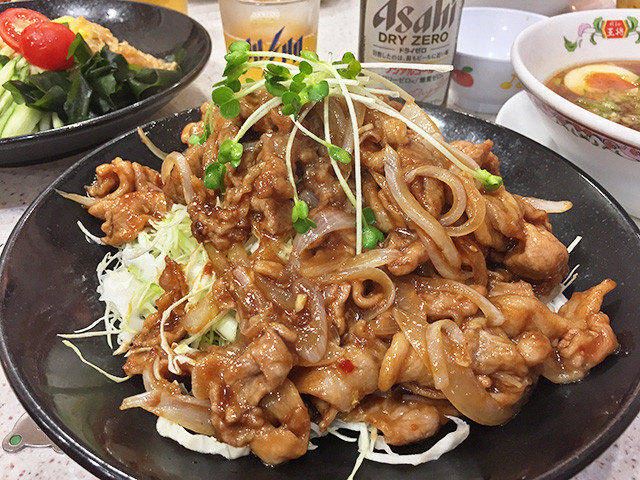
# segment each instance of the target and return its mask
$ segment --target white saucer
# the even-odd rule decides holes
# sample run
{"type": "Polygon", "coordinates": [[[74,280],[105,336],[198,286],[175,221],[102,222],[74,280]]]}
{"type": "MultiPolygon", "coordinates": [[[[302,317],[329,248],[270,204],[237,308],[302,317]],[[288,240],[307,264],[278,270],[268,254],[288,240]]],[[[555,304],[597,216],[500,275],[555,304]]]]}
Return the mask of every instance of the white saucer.
{"type": "Polygon", "coordinates": [[[497,114],[495,123],[515,131],[555,151],[559,150],[540,120],[540,114],[529,98],[526,92],[523,91],[516,94],[506,101],[497,114]]]}

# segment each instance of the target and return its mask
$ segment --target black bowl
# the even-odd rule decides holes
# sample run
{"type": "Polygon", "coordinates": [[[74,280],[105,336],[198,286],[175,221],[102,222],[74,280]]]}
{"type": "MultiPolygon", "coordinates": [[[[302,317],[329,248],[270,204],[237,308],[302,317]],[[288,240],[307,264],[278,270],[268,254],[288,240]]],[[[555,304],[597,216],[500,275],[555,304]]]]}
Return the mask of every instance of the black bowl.
{"type": "MultiPolygon", "coordinates": [[[[93,178],[95,167],[117,156],[158,167],[159,163],[131,132],[89,154],[68,170],[31,205],[8,240],[0,261],[0,357],[11,385],[28,412],[49,437],[80,464],[102,479],[142,479],[209,478],[224,480],[243,478],[267,480],[347,478],[357,457],[356,446],[328,437],[315,441],[320,447],[302,458],[274,468],[265,466],[253,455],[233,461],[191,452],[155,433],[155,416],[142,410],[119,411],[122,398],[144,391],[139,379],[116,385],[83,363],[55,335],[86,326],[103,313],[97,297],[95,268],[107,249],[87,242],[76,223],[79,219],[90,231],[100,235],[99,223],[78,206],[59,196],[53,189],[80,193],[93,178]]],[[[552,199],[569,199],[575,207],[565,214],[553,216],[554,233],[567,245],[579,234],[584,238],[570,258],[571,265],[580,264],[579,277],[570,289],[583,290],[609,276],[619,284],[605,299],[604,308],[619,339],[621,350],[596,367],[582,382],[563,386],[541,381],[520,413],[503,427],[485,427],[471,423],[471,434],[461,446],[436,461],[416,467],[383,465],[365,461],[356,478],[396,479],[507,480],[526,478],[530,480],[567,479],[589,463],[617,438],[640,410],[640,353],[637,315],[639,300],[637,274],[640,269],[640,232],[620,206],[584,173],[552,151],[510,130],[461,114],[433,107],[428,109],[448,139],[494,140],[494,150],[501,158],[505,183],[512,192],[552,199]]],[[[145,129],[162,150],[180,149],[179,135],[184,124],[199,117],[197,109],[148,124],[145,129]]],[[[124,359],[114,357],[102,338],[78,341],[86,358],[117,375],[124,359]]],[[[431,444],[427,441],[407,451],[431,444]]]]}
{"type": "Polygon", "coordinates": [[[191,18],[176,11],[149,4],[117,0],[72,0],[61,2],[46,0],[33,0],[0,4],[0,12],[13,7],[29,8],[40,12],[50,18],[56,18],[64,15],[81,16],[109,28],[118,39],[127,41],[136,48],[160,58],[172,53],[179,47],[185,48],[185,55],[181,64],[183,75],[178,82],[164,90],[124,108],[93,119],[30,135],[0,139],[0,167],[21,166],[49,161],[84,151],[113,138],[148,119],[165,105],[182,89],[195,79],[209,59],[211,51],[211,39],[203,26],[191,18]]]}

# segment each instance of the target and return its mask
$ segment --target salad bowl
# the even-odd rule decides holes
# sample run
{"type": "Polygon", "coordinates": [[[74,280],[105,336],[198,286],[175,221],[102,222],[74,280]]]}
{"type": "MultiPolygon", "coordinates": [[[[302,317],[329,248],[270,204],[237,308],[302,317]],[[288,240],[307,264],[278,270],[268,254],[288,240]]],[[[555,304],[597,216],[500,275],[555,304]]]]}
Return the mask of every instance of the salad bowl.
{"type": "Polygon", "coordinates": [[[176,11],[150,4],[120,0],[73,0],[62,2],[53,2],[45,0],[29,0],[0,4],[0,12],[9,8],[20,7],[37,11],[52,19],[67,15],[74,17],[82,16],[109,29],[121,41],[126,41],[138,49],[160,58],[175,54],[182,57],[179,63],[181,76],[179,80],[163,90],[126,107],[98,117],[33,134],[0,139],[0,167],[13,167],[46,162],[85,151],[149,119],[197,77],[209,59],[211,51],[211,39],[204,27],[193,19],[176,11]]]}

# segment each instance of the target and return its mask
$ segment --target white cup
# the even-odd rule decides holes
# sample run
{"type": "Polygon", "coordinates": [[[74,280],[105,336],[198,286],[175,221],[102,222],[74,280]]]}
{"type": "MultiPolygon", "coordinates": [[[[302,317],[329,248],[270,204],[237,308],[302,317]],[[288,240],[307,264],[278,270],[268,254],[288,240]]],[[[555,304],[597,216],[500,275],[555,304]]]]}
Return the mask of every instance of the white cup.
{"type": "Polygon", "coordinates": [[[521,10],[487,7],[465,7],[463,9],[450,85],[450,102],[465,110],[482,113],[496,113],[506,100],[519,91],[522,87],[511,65],[510,52],[514,40],[520,32],[530,25],[548,17],[543,15],[521,10]]]}

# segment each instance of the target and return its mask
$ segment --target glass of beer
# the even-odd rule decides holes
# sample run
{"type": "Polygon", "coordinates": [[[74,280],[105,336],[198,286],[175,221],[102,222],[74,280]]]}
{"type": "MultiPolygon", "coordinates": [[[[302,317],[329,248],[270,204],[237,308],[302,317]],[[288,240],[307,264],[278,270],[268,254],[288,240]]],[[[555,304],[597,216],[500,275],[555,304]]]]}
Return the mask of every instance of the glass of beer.
{"type": "Polygon", "coordinates": [[[640,8],[640,0],[617,0],[617,7],[620,8],[640,8]]]}
{"type": "MultiPolygon", "coordinates": [[[[320,4],[320,0],[219,0],[219,4],[226,47],[236,41],[247,41],[251,46],[252,51],[269,51],[274,52],[273,58],[278,61],[291,62],[291,60],[278,58],[277,53],[282,53],[298,55],[305,50],[315,51],[317,46],[318,17],[320,4]]],[[[256,79],[260,72],[254,72],[250,70],[246,76],[256,79]]]]}
{"type": "Polygon", "coordinates": [[[146,3],[153,4],[175,10],[185,14],[187,14],[187,8],[188,0],[136,0],[146,3]]]}

